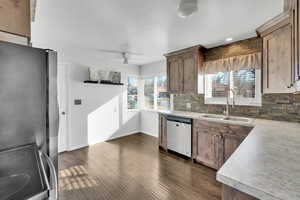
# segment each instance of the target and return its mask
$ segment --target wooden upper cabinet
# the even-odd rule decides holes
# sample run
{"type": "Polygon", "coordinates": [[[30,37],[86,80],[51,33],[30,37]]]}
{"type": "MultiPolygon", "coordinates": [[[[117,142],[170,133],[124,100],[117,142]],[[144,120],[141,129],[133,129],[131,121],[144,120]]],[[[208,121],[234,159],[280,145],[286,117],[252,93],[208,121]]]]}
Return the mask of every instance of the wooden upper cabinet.
{"type": "Polygon", "coordinates": [[[198,93],[198,74],[202,72],[203,60],[203,47],[199,46],[195,46],[190,48],[171,53],[165,55],[167,58],[167,68],[168,88],[169,93],[198,93]]]}
{"type": "Polygon", "coordinates": [[[292,12],[285,12],[265,24],[259,28],[257,30],[261,37],[263,37],[263,93],[291,93],[295,92],[295,72],[296,68],[295,53],[296,52],[294,40],[294,35],[293,16],[292,12]]]}
{"type": "Polygon", "coordinates": [[[31,33],[30,28],[31,23],[30,10],[30,0],[0,0],[0,31],[1,31],[18,35],[23,36],[30,38],[31,33]]]}
{"type": "Polygon", "coordinates": [[[183,92],[188,93],[197,93],[198,89],[198,81],[197,83],[198,77],[198,70],[197,66],[198,66],[197,56],[191,53],[189,53],[183,56],[183,92]]]}
{"type": "Polygon", "coordinates": [[[167,69],[168,87],[168,91],[174,93],[178,93],[182,91],[183,89],[183,79],[184,81],[183,72],[183,60],[180,58],[182,57],[176,57],[168,59],[167,64],[167,69]]]}

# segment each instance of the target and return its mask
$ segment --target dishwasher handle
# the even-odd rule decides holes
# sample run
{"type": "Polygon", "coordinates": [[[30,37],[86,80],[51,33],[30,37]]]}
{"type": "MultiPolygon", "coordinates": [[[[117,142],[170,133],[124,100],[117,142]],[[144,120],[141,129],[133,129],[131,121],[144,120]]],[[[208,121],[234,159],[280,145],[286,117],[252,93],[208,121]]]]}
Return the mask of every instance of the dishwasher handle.
{"type": "Polygon", "coordinates": [[[169,121],[181,123],[188,124],[192,124],[192,119],[180,117],[168,115],[167,117],[166,115],[166,119],[169,121]]]}

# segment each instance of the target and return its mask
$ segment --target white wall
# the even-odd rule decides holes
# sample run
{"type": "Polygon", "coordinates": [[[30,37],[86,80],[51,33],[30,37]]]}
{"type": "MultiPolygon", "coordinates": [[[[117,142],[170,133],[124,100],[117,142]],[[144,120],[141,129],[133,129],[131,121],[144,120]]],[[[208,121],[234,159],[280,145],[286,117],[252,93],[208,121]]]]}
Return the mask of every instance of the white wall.
{"type": "MultiPolygon", "coordinates": [[[[69,123],[68,130],[68,139],[69,137],[68,145],[68,149],[71,150],[119,137],[138,132],[140,131],[140,121],[139,112],[129,111],[126,110],[126,85],[128,75],[139,75],[139,67],[127,65],[128,66],[109,67],[109,70],[121,71],[122,75],[122,82],[126,84],[124,86],[102,85],[84,84],[83,81],[89,78],[88,66],[96,66],[91,64],[87,65],[68,63],[69,84],[68,82],[69,87],[68,118],[69,123]],[[82,99],[82,105],[74,105],[74,99],[82,99]]],[[[96,68],[108,70],[108,67],[100,67],[102,66],[96,68]]]]}
{"type": "MultiPolygon", "coordinates": [[[[157,112],[152,111],[142,110],[140,114],[141,122],[140,126],[141,132],[157,137],[158,137],[158,129],[159,125],[158,116],[157,112]]],[[[153,63],[141,66],[140,69],[140,76],[148,76],[165,75],[166,73],[166,61],[164,60],[162,61],[153,63]]]]}
{"type": "Polygon", "coordinates": [[[166,73],[166,60],[161,60],[163,61],[155,62],[153,63],[140,66],[140,75],[143,76],[150,76],[161,75],[165,75],[166,73]]]}

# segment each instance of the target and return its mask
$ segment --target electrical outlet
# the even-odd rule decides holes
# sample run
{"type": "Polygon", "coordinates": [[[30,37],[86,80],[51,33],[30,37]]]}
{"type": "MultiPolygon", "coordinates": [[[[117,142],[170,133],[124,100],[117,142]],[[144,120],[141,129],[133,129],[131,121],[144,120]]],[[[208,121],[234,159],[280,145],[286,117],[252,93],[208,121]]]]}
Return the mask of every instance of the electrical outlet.
{"type": "Polygon", "coordinates": [[[186,107],[187,109],[191,109],[191,103],[186,103],[186,107]]]}
{"type": "Polygon", "coordinates": [[[74,101],[74,105],[81,105],[82,104],[82,100],[80,99],[75,99],[74,101]]]}

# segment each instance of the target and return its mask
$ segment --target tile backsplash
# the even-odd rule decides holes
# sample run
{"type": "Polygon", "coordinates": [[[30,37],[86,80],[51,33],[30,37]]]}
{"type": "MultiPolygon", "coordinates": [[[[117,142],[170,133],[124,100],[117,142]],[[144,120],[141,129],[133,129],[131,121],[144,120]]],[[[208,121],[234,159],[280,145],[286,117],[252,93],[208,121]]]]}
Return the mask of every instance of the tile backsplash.
{"type": "MultiPolygon", "coordinates": [[[[233,108],[230,107],[230,114],[236,116],[258,118],[276,120],[282,121],[299,122],[300,124],[300,94],[295,95],[293,94],[265,94],[262,98],[262,107],[246,106],[236,106],[233,108]]],[[[174,110],[185,111],[204,113],[219,114],[223,114],[226,106],[224,105],[220,105],[204,104],[204,95],[202,94],[197,95],[191,94],[175,94],[174,97],[174,110]],[[191,107],[187,108],[187,103],[191,103],[191,107]]]]}

